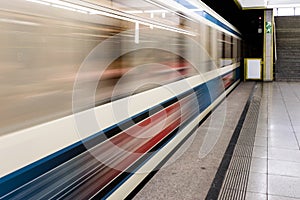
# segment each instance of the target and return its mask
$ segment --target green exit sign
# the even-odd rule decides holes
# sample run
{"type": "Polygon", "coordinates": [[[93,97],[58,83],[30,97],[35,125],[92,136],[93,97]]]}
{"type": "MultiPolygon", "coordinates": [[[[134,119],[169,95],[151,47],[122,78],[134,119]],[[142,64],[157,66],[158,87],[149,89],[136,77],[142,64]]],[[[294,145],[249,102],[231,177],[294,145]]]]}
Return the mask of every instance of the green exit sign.
{"type": "Polygon", "coordinates": [[[272,29],[272,25],[271,22],[266,22],[266,33],[271,33],[272,29]]]}

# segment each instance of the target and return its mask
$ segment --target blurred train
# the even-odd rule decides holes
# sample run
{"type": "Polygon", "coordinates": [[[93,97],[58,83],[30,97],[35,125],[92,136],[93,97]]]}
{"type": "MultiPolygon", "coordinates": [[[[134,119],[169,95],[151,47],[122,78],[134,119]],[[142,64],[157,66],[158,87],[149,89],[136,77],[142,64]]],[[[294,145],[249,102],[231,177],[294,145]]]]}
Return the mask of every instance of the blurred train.
{"type": "Polygon", "coordinates": [[[1,66],[0,83],[0,152],[0,199],[80,199],[99,198],[122,199],[133,194],[136,188],[166,161],[193,133],[202,119],[223,100],[226,96],[240,82],[241,35],[236,29],[200,1],[194,0],[13,0],[0,2],[0,42],[1,46],[0,57],[1,66]]]}

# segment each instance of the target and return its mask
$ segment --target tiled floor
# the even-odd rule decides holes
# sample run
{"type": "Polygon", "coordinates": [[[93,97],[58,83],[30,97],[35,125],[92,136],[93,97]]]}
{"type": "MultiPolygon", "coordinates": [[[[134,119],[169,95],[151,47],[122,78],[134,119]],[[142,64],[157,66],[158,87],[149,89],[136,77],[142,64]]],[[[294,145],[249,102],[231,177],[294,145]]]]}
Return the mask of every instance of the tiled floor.
{"type": "MultiPolygon", "coordinates": [[[[287,200],[300,199],[300,148],[299,144],[300,138],[300,83],[273,82],[271,83],[264,83],[262,87],[262,94],[251,164],[246,194],[246,200],[287,200]]],[[[188,149],[180,158],[173,163],[162,169],[155,175],[135,197],[135,199],[204,199],[215,175],[238,120],[244,107],[252,86],[247,83],[242,83],[227,99],[226,104],[226,121],[214,124],[215,121],[221,122],[217,116],[212,115],[202,125],[197,132],[191,146],[188,149]],[[204,157],[199,157],[199,150],[201,145],[203,145],[206,135],[210,135],[217,131],[220,123],[222,126],[222,133],[213,149],[204,157]]],[[[223,109],[219,112],[224,114],[223,109]]]]}
{"type": "Polygon", "coordinates": [[[250,200],[255,199],[284,200],[300,199],[300,152],[299,148],[300,132],[300,83],[274,82],[272,83],[264,83],[257,129],[251,169],[248,185],[248,192],[246,198],[250,200]]]}

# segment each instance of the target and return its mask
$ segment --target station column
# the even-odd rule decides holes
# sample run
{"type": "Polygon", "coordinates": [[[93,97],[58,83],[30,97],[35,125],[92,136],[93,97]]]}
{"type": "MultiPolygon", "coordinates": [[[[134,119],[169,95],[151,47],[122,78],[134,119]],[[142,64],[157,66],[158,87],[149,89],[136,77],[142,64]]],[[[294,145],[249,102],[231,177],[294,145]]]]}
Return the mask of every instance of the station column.
{"type": "Polygon", "coordinates": [[[263,81],[273,81],[273,38],[274,32],[273,34],[274,29],[273,22],[273,10],[271,9],[266,9],[264,12],[264,42],[263,61],[263,81]]]}

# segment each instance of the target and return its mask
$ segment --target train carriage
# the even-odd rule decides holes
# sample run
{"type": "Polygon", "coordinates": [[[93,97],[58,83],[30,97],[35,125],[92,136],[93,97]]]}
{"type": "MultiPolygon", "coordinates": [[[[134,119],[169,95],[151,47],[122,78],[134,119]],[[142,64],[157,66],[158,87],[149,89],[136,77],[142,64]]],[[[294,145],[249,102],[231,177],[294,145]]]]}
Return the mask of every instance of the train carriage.
{"type": "Polygon", "coordinates": [[[155,171],[162,167],[172,155],[180,149],[185,141],[192,137],[199,124],[226,96],[240,82],[241,36],[236,29],[200,1],[192,0],[147,0],[143,1],[69,0],[12,0],[1,3],[0,14],[0,38],[2,50],[0,53],[2,73],[0,77],[1,126],[0,137],[1,160],[0,177],[0,198],[5,199],[110,198],[123,198],[134,193],[136,188],[155,171]]]}

